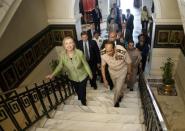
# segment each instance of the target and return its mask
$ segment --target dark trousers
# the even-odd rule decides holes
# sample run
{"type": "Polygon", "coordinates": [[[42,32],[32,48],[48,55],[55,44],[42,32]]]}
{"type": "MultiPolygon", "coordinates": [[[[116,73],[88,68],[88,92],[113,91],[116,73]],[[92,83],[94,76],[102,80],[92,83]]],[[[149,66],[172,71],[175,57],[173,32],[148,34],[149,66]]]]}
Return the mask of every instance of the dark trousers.
{"type": "Polygon", "coordinates": [[[90,80],[91,87],[94,87],[96,90],[97,86],[96,82],[97,76],[97,64],[94,63],[90,61],[88,61],[88,63],[92,72],[93,77],[92,80],[90,80]]]}
{"type": "Polygon", "coordinates": [[[128,36],[129,40],[133,40],[133,28],[127,28],[126,30],[128,31],[126,32],[128,36]]]}
{"type": "Polygon", "coordinates": [[[145,31],[147,31],[148,27],[148,21],[141,21],[142,26],[142,30],[145,31]]]}
{"type": "Polygon", "coordinates": [[[142,56],[142,60],[141,60],[143,73],[145,70],[147,58],[147,56],[142,56]]]}
{"type": "Polygon", "coordinates": [[[110,74],[108,70],[108,65],[106,65],[105,68],[105,72],[106,80],[107,80],[111,90],[113,89],[113,84],[112,80],[110,76],[110,74]]]}
{"type": "Polygon", "coordinates": [[[101,34],[100,22],[94,22],[95,27],[95,31],[99,32],[101,34]]]}
{"type": "Polygon", "coordinates": [[[87,79],[86,77],[83,81],[79,82],[71,81],[74,86],[76,94],[78,95],[78,100],[81,100],[81,103],[84,105],[86,105],[86,89],[87,79]]]}

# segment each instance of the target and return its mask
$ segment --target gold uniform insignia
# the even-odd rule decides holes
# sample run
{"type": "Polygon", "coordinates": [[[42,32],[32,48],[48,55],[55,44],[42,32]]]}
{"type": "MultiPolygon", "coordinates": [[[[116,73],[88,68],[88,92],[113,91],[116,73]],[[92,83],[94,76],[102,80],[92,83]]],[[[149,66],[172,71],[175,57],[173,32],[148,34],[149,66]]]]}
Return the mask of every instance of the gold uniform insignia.
{"type": "Polygon", "coordinates": [[[100,51],[100,54],[103,55],[106,53],[106,50],[104,49],[100,51]]]}
{"type": "Polygon", "coordinates": [[[125,55],[126,51],[120,49],[116,49],[116,51],[124,55],[125,55]]]}

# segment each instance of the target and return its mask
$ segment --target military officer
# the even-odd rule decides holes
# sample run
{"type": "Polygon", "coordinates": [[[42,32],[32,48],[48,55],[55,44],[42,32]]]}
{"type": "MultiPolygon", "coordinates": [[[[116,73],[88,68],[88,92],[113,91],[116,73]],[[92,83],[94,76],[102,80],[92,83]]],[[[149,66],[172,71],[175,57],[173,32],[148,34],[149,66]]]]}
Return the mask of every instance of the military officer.
{"type": "Polygon", "coordinates": [[[124,47],[120,45],[116,45],[112,42],[111,41],[107,41],[105,44],[105,48],[101,51],[101,68],[104,85],[107,89],[108,83],[106,79],[105,72],[105,65],[108,64],[109,68],[110,75],[114,85],[114,105],[115,107],[119,107],[119,103],[122,97],[123,97],[123,93],[126,88],[125,82],[126,76],[128,80],[131,73],[131,60],[128,54],[128,53],[124,47]]]}

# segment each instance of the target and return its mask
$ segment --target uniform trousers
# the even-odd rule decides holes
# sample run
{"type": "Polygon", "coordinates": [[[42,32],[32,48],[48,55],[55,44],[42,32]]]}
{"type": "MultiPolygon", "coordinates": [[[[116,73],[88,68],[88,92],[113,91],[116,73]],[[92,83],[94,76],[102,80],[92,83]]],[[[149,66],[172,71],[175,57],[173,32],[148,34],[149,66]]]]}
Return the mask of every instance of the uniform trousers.
{"type": "Polygon", "coordinates": [[[117,76],[115,73],[116,73],[115,71],[113,75],[111,72],[110,70],[110,72],[111,78],[113,82],[114,86],[114,105],[119,101],[120,97],[123,97],[125,89],[126,89],[126,85],[125,81],[127,73],[127,69],[121,69],[123,70],[119,70],[118,73],[121,74],[117,76]]]}

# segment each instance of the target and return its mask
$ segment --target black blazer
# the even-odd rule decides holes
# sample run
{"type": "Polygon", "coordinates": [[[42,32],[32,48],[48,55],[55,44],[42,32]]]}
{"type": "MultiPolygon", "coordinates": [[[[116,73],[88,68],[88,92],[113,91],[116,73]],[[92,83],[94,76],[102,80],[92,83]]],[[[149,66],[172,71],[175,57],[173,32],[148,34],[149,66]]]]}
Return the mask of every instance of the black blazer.
{"type": "Polygon", "coordinates": [[[102,20],[102,15],[100,9],[98,7],[97,12],[98,10],[98,15],[95,9],[93,11],[92,9],[92,14],[93,22],[100,22],[101,18],[102,20]],[[99,18],[98,16],[99,13],[99,18]]]}
{"type": "Polygon", "coordinates": [[[126,19],[126,28],[129,29],[133,29],[134,27],[134,22],[133,24],[134,20],[134,17],[131,13],[129,17],[129,18],[126,19]]]}
{"type": "MultiPolygon", "coordinates": [[[[92,40],[88,40],[89,48],[90,55],[90,59],[89,62],[96,64],[101,63],[100,52],[97,44],[96,41],[92,40]]],[[[82,51],[84,53],[83,45],[83,41],[81,39],[76,46],[76,47],[82,51]]]]}

